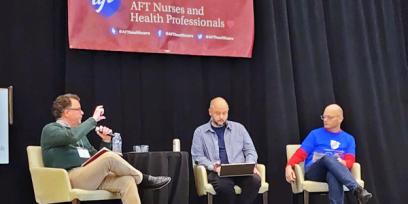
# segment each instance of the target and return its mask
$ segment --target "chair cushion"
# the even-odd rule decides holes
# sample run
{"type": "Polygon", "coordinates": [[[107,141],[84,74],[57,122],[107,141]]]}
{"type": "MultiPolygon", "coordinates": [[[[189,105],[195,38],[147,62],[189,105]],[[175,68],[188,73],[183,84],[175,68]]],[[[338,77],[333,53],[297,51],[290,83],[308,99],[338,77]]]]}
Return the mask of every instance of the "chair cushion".
{"type": "Polygon", "coordinates": [[[262,183],[260,188],[258,192],[259,193],[261,194],[267,192],[269,188],[269,183],[262,183]]]}
{"type": "Polygon", "coordinates": [[[208,183],[209,184],[205,184],[205,188],[206,192],[207,192],[213,195],[216,195],[216,193],[212,185],[208,183]]]}
{"type": "MultiPolygon", "coordinates": [[[[216,193],[212,185],[211,184],[207,184],[206,187],[207,192],[213,195],[216,195],[216,193]]],[[[235,193],[237,194],[241,194],[242,191],[240,187],[236,185],[235,184],[234,189],[235,193]]]]}
{"type": "Polygon", "coordinates": [[[89,191],[91,190],[76,189],[72,189],[70,193],[71,193],[73,199],[78,199],[82,201],[102,200],[116,199],[120,199],[120,194],[118,193],[113,193],[103,190],[95,190],[89,191]]]}
{"type": "MultiPolygon", "coordinates": [[[[324,182],[318,182],[307,180],[306,179],[303,183],[303,188],[305,191],[312,192],[328,192],[328,184],[324,182]]],[[[360,180],[357,180],[357,182],[359,185],[364,187],[364,181],[360,180]]],[[[349,189],[343,185],[344,191],[349,191],[349,189]]]]}
{"type": "MultiPolygon", "coordinates": [[[[269,187],[269,183],[262,183],[260,188],[258,192],[259,193],[261,194],[268,191],[269,187]]],[[[206,187],[206,191],[211,194],[214,195],[216,195],[216,193],[212,185],[211,184],[207,184],[206,187]]],[[[241,194],[242,191],[240,187],[236,185],[235,184],[234,189],[236,194],[241,194]]]]}

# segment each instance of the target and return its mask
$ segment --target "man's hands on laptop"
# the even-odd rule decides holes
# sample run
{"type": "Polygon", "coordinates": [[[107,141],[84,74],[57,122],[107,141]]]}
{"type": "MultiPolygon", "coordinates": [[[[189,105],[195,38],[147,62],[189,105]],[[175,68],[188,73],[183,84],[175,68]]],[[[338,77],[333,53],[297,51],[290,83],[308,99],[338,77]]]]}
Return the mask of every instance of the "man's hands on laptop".
{"type": "Polygon", "coordinates": [[[260,173],[257,168],[255,164],[254,170],[254,174],[256,174],[260,176],[260,173]]]}
{"type": "Polygon", "coordinates": [[[219,174],[220,173],[221,165],[219,161],[218,161],[214,163],[213,166],[213,171],[219,174]]]}

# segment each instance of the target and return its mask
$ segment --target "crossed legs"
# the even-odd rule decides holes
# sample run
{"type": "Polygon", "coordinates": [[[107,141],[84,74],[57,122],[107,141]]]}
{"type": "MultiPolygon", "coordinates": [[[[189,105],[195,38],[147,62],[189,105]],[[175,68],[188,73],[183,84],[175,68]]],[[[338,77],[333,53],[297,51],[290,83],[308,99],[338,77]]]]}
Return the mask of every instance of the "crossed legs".
{"type": "Polygon", "coordinates": [[[359,186],[349,170],[342,164],[332,157],[324,156],[319,160],[314,163],[307,171],[305,177],[310,180],[317,181],[324,181],[328,183],[329,189],[329,196],[330,204],[343,204],[344,198],[343,185],[344,185],[353,192],[359,186]]]}
{"type": "Polygon", "coordinates": [[[69,176],[73,187],[89,190],[93,190],[100,189],[112,192],[119,192],[122,198],[122,202],[126,204],[140,204],[140,200],[136,184],[140,184],[143,178],[143,174],[132,166],[121,157],[115,153],[111,152],[107,152],[86,166],[73,169],[69,171],[69,176]]]}

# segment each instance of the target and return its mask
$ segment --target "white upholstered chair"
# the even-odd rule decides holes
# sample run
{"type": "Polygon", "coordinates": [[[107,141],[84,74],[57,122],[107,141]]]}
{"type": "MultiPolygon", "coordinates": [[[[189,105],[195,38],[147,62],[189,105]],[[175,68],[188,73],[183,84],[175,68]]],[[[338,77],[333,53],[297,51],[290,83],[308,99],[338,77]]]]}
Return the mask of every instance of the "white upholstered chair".
{"type": "Polygon", "coordinates": [[[120,199],[120,195],[117,193],[113,193],[103,190],[85,190],[72,188],[69,180],[68,173],[65,169],[59,168],[46,168],[43,163],[41,147],[39,146],[28,146],[27,151],[29,166],[30,171],[33,185],[35,197],[36,202],[40,204],[51,203],[68,202],[72,202],[73,204],[77,204],[81,201],[104,200],[116,199],[120,199]]]}
{"type": "MultiPolygon", "coordinates": [[[[304,173],[305,175],[304,164],[303,162],[295,165],[294,169],[296,177],[296,181],[293,183],[291,183],[292,191],[294,194],[303,193],[304,199],[304,204],[309,204],[309,193],[328,193],[328,184],[324,182],[320,182],[305,180],[304,173]]],[[[356,179],[358,184],[364,187],[364,182],[361,178],[361,169],[360,164],[355,162],[351,170],[352,175],[356,179]]],[[[300,146],[299,144],[291,144],[286,146],[287,159],[288,161],[300,146]]],[[[348,191],[347,187],[344,186],[344,191],[348,191]]]]}
{"type": "MultiPolygon", "coordinates": [[[[207,195],[207,200],[208,204],[212,204],[213,202],[213,196],[217,194],[216,193],[213,187],[208,181],[207,176],[207,172],[204,166],[200,165],[197,165],[193,164],[193,169],[194,173],[196,190],[198,195],[201,196],[207,195]]],[[[258,192],[260,194],[262,194],[263,198],[263,204],[267,204],[268,202],[268,193],[269,185],[266,181],[266,170],[264,165],[262,164],[257,164],[256,168],[257,168],[260,173],[261,181],[261,186],[258,192]]],[[[241,192],[241,188],[235,184],[234,189],[236,194],[240,194],[241,192]]]]}

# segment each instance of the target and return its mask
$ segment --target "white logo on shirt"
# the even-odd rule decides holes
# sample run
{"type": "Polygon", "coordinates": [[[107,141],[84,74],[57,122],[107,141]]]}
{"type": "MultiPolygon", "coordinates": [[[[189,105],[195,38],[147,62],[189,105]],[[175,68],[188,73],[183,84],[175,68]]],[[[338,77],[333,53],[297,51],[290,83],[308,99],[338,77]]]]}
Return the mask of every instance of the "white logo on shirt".
{"type": "Polygon", "coordinates": [[[330,145],[332,149],[336,149],[339,148],[339,147],[341,143],[337,141],[333,140],[330,140],[330,145]]]}

